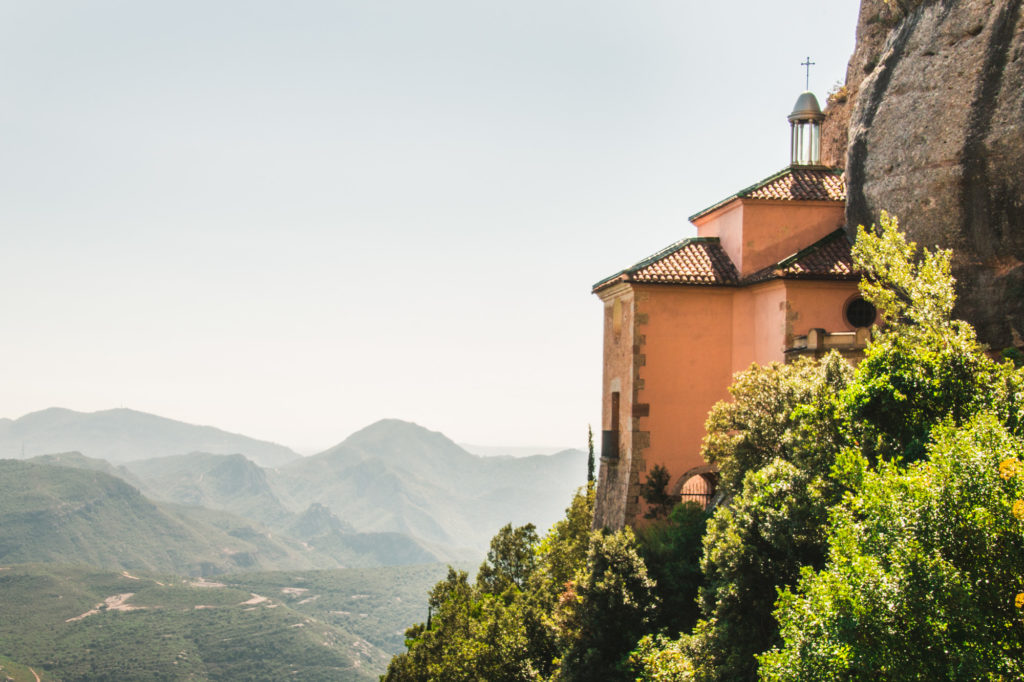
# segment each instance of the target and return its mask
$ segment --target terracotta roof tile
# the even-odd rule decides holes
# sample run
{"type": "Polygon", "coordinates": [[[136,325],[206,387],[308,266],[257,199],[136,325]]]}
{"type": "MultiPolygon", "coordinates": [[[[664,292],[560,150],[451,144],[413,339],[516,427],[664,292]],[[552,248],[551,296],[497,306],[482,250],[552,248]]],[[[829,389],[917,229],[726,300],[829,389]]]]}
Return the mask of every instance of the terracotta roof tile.
{"type": "Polygon", "coordinates": [[[856,280],[860,277],[855,271],[849,242],[843,230],[839,229],[792,256],[747,277],[742,283],[746,284],[776,278],[790,278],[856,280]]]}
{"type": "Polygon", "coordinates": [[[644,283],[687,284],[710,285],[733,285],[739,281],[736,269],[720,245],[718,238],[692,238],[681,241],[626,269],[594,285],[594,292],[618,281],[630,281],[644,283]]]}
{"type": "Polygon", "coordinates": [[[788,167],[783,170],[751,186],[742,190],[691,216],[689,220],[693,221],[739,198],[784,201],[845,201],[846,195],[845,181],[841,169],[810,167],[788,167]]]}
{"type": "Polygon", "coordinates": [[[845,201],[845,183],[842,175],[829,170],[794,168],[761,184],[743,191],[737,195],[745,198],[760,199],[815,201],[845,201]]]}
{"type": "Polygon", "coordinates": [[[640,282],[658,282],[704,284],[734,284],[737,280],[737,273],[732,263],[717,240],[690,240],[653,262],[632,272],[632,280],[640,282]]]}

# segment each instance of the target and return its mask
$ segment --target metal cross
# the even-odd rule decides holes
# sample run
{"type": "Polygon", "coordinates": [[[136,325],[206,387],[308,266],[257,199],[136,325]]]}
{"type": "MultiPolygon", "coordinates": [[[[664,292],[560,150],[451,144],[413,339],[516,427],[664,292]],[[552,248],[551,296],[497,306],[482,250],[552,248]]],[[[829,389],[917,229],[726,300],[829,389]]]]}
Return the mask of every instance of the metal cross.
{"type": "Polygon", "coordinates": [[[809,90],[809,76],[810,66],[815,65],[815,62],[812,62],[810,57],[808,56],[806,61],[800,64],[806,67],[806,79],[805,90],[809,90]]]}

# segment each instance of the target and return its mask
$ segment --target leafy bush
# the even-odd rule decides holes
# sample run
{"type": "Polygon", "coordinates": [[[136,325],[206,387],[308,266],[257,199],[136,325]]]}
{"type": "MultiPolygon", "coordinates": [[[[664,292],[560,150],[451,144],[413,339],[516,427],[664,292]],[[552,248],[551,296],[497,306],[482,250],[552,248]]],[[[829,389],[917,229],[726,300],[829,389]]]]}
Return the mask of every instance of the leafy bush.
{"type": "Polygon", "coordinates": [[[548,679],[557,672],[559,626],[553,617],[559,598],[585,571],[590,544],[594,493],[591,487],[576,494],[563,519],[540,541],[532,524],[520,527],[504,526],[492,540],[488,558],[480,568],[475,584],[470,584],[467,573],[450,569],[448,576],[434,587],[429,600],[432,616],[427,623],[415,625],[406,631],[406,652],[394,657],[383,679],[393,682],[429,680],[521,680],[548,679]]]}
{"type": "MultiPolygon", "coordinates": [[[[1021,582],[1020,525],[1013,516],[1015,508],[1024,519],[1024,505],[1007,489],[998,495],[997,463],[1012,460],[1022,433],[1024,374],[1009,363],[997,364],[988,358],[969,325],[951,318],[955,295],[948,251],[919,251],[899,233],[896,219],[884,214],[877,230],[860,229],[853,255],[864,275],[862,295],[882,311],[886,326],[876,330],[863,361],[852,371],[839,359],[752,368],[739,375],[730,390],[734,402],[716,405],[709,417],[705,456],[719,465],[725,491],[733,496],[709,521],[703,560],[702,617],[692,633],[664,645],[672,657],[683,657],[696,680],[748,680],[757,678],[759,658],[765,679],[971,679],[988,675],[1017,678],[1022,643],[1016,595],[1024,608],[1024,586],[1021,582]],[[783,595],[773,618],[773,603],[780,588],[783,595]]],[[[633,655],[653,662],[649,641],[633,655]]]]}
{"type": "Polygon", "coordinates": [[[1019,476],[1000,476],[1000,462],[1017,461],[1024,452],[1024,440],[1013,436],[992,415],[980,415],[963,428],[947,426],[937,429],[926,459],[905,469],[891,463],[867,472],[861,489],[836,509],[829,533],[830,551],[827,568],[817,573],[807,569],[797,589],[782,592],[777,613],[785,644],[762,657],[762,680],[851,679],[929,680],[936,679],[1024,679],[1024,623],[1014,597],[1024,589],[1024,537],[1019,520],[1009,512],[1024,490],[1019,476]]]}
{"type": "Polygon", "coordinates": [[[672,640],[660,635],[645,635],[630,656],[630,660],[637,682],[689,682],[694,679],[694,667],[683,645],[683,640],[672,640]]]}
{"type": "Polygon", "coordinates": [[[676,505],[666,519],[657,521],[637,530],[640,552],[654,585],[653,592],[660,604],[653,616],[653,629],[674,636],[691,630],[698,617],[697,595],[703,579],[700,563],[702,552],[702,540],[710,514],[694,501],[676,505]]]}

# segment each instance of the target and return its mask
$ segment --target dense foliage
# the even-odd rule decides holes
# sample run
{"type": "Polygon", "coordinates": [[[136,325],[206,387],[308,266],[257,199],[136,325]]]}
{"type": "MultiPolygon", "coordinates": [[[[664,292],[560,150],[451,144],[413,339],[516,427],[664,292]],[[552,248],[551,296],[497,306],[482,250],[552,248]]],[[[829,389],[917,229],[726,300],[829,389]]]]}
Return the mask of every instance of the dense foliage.
{"type": "Polygon", "coordinates": [[[1009,661],[1020,660],[1022,634],[1015,596],[1020,591],[1021,527],[1009,512],[1015,493],[1009,480],[1001,480],[996,465],[1020,446],[1010,447],[1019,425],[1022,376],[1012,365],[991,361],[968,324],[951,319],[955,299],[949,252],[922,252],[903,239],[895,219],[883,214],[878,230],[861,229],[853,253],[864,275],[862,294],[882,311],[885,325],[876,331],[864,359],[852,373],[835,355],[814,363],[749,369],[732,386],[733,402],[716,406],[709,418],[706,455],[720,466],[726,491],[736,496],[716,511],[704,540],[702,607],[704,617],[691,634],[652,652],[649,640],[637,649],[645,679],[733,680],[738,679],[969,679],[1020,675],[1009,661]],[[659,676],[657,665],[681,659],[686,663],[668,677],[659,676]]]}
{"type": "Polygon", "coordinates": [[[858,679],[877,677],[893,680],[980,679],[1024,679],[1024,625],[1015,595],[1021,591],[1024,544],[1019,520],[1009,512],[1024,489],[1017,476],[1004,480],[998,475],[1001,461],[1020,462],[1024,440],[1011,434],[991,415],[983,414],[961,429],[946,425],[936,430],[925,460],[904,468],[888,462],[865,472],[861,487],[836,510],[829,533],[830,555],[825,571],[807,571],[795,591],[784,591],[777,612],[785,645],[761,658],[763,680],[858,679]]]}
{"type": "Polygon", "coordinates": [[[466,573],[453,570],[430,594],[431,616],[427,623],[414,626],[407,631],[407,653],[394,658],[384,680],[602,680],[632,679],[627,663],[631,648],[651,628],[657,600],[633,531],[590,531],[594,493],[590,487],[576,495],[564,518],[540,541],[532,526],[503,528],[492,541],[491,550],[472,585],[466,573]]]}
{"type": "Polygon", "coordinates": [[[703,575],[700,565],[703,538],[709,514],[698,503],[688,502],[676,506],[663,521],[647,525],[637,530],[640,554],[644,560],[649,577],[654,581],[653,591],[659,606],[654,612],[652,624],[654,630],[677,635],[691,630],[696,622],[699,614],[697,599],[698,591],[703,581],[703,575]]]}
{"type": "Polygon", "coordinates": [[[0,679],[36,680],[33,670],[44,680],[278,680],[288,678],[308,680],[375,680],[396,650],[393,631],[420,611],[418,598],[445,571],[442,565],[240,574],[208,581],[173,576],[103,571],[92,567],[24,564],[0,568],[0,601],[4,611],[0,623],[0,679]]]}
{"type": "Polygon", "coordinates": [[[704,455],[719,468],[723,501],[710,515],[693,505],[667,510],[665,472],[653,468],[643,491],[652,518],[637,531],[589,532],[589,503],[579,496],[565,519],[540,542],[529,527],[502,529],[474,585],[455,571],[431,595],[439,617],[409,631],[408,653],[394,660],[387,679],[717,680],[1020,679],[1024,674],[1024,373],[1011,362],[995,362],[978,342],[970,325],[951,318],[955,299],[949,251],[920,252],[899,233],[896,220],[884,214],[876,230],[861,229],[853,254],[864,276],[862,295],[882,311],[884,322],[855,369],[837,355],[748,369],[736,376],[729,401],[715,406],[708,418],[704,455]]]}

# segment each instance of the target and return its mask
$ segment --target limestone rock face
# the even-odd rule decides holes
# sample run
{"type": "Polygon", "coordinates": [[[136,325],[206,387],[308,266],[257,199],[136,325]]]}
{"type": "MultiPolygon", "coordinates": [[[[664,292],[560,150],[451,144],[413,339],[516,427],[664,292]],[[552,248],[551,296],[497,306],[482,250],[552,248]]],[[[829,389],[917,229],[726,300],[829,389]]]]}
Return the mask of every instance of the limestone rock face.
{"type": "MultiPolygon", "coordinates": [[[[875,222],[883,209],[898,216],[902,227],[922,246],[952,248],[959,295],[957,315],[976,325],[980,338],[996,349],[1020,343],[1024,328],[1024,18],[1020,0],[862,0],[856,50],[848,69],[845,107],[850,111],[846,168],[848,229],[875,222]]],[[[842,139],[843,112],[830,113],[836,137],[842,139]]]]}

